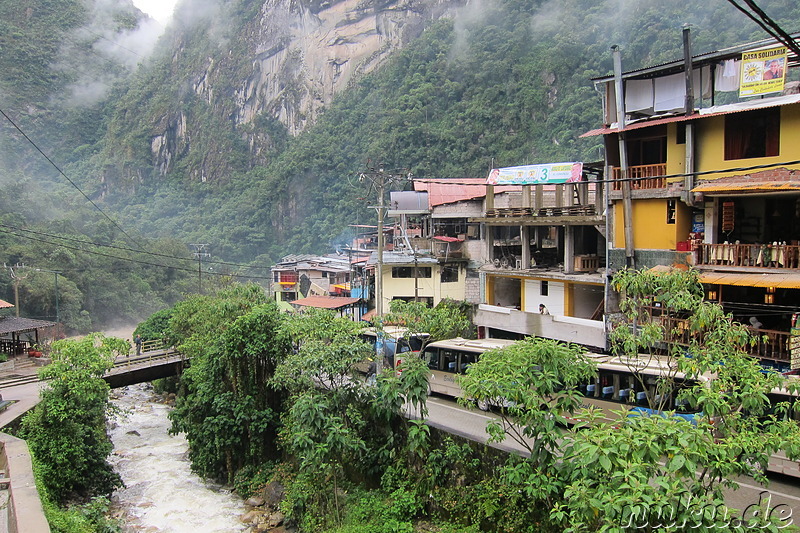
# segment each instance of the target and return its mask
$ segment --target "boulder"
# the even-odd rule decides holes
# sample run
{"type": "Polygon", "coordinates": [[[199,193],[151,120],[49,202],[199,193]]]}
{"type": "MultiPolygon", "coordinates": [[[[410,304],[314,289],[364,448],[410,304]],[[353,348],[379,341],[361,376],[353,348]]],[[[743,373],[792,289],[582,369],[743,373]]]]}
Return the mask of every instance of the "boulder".
{"type": "Polygon", "coordinates": [[[272,509],[277,509],[284,496],[285,488],[281,483],[273,481],[264,486],[261,496],[266,507],[272,509]]]}
{"type": "Polygon", "coordinates": [[[284,514],[279,511],[276,511],[270,515],[267,523],[270,528],[274,528],[282,524],[285,518],[284,514]]]}
{"type": "Polygon", "coordinates": [[[259,496],[255,496],[250,498],[245,501],[245,504],[251,507],[259,507],[263,506],[265,502],[263,498],[259,496]]]}

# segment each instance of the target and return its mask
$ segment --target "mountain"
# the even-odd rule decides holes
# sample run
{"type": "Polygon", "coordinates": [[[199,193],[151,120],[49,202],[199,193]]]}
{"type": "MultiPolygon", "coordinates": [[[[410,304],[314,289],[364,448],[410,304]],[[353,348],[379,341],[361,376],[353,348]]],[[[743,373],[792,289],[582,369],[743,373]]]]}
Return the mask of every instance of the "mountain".
{"type": "MultiPolygon", "coordinates": [[[[483,177],[491,167],[570,160],[597,161],[604,157],[599,139],[580,139],[579,134],[600,124],[601,102],[589,79],[611,72],[611,45],[620,45],[626,71],[681,57],[681,27],[691,23],[694,54],[765,37],[763,31],[725,0],[695,0],[666,4],[657,0],[182,0],[172,24],[163,33],[126,0],[0,0],[0,138],[1,220],[10,225],[22,222],[102,241],[120,241],[139,251],[136,240],[178,239],[167,245],[191,260],[187,243],[207,243],[213,258],[265,267],[286,253],[323,252],[349,238],[348,224],[374,222],[376,195],[356,176],[371,164],[427,178],[483,177]]],[[[787,0],[762,0],[759,5],[788,31],[796,30],[800,6],[787,0]]],[[[19,233],[0,234],[5,249],[21,242],[19,233]]],[[[230,263],[219,267],[235,273],[239,267],[230,263]]]]}

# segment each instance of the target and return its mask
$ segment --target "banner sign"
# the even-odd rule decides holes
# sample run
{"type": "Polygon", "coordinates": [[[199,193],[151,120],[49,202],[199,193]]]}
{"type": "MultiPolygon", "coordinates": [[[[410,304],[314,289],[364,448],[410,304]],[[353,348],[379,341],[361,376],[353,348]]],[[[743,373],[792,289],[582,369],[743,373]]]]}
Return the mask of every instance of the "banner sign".
{"type": "Polygon", "coordinates": [[[566,162],[561,163],[530,165],[492,169],[486,183],[490,185],[525,185],[569,183],[581,181],[582,171],[582,162],[566,162]]]}
{"type": "Polygon", "coordinates": [[[782,91],[784,86],[787,62],[787,50],[784,46],[771,49],[742,53],[740,88],[740,97],[753,96],[782,91]]]}

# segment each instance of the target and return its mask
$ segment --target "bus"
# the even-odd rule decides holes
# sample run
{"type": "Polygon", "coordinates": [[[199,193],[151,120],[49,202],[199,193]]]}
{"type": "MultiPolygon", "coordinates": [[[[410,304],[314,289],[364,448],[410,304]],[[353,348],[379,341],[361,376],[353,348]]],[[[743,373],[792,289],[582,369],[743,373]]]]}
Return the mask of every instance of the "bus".
{"type": "Polygon", "coordinates": [[[430,335],[426,333],[420,333],[410,334],[407,328],[396,326],[385,326],[382,331],[382,336],[378,335],[378,330],[373,327],[366,328],[360,335],[361,339],[368,343],[373,349],[374,356],[356,365],[356,370],[361,373],[367,375],[374,371],[375,365],[375,357],[379,352],[383,357],[383,368],[398,368],[405,354],[410,353],[418,354],[430,335]]]}
{"type": "MultiPolygon", "coordinates": [[[[470,364],[477,362],[483,353],[490,350],[503,348],[513,345],[516,341],[512,340],[489,338],[474,340],[459,338],[432,342],[426,346],[422,355],[430,370],[428,389],[428,394],[435,393],[456,397],[461,396],[461,389],[457,381],[457,376],[464,373],[470,364]]],[[[478,402],[478,407],[482,410],[488,410],[490,406],[487,402],[478,402]]]]}
{"type": "MultiPolygon", "coordinates": [[[[597,365],[597,374],[593,380],[578,387],[584,398],[583,408],[594,407],[601,412],[601,421],[614,422],[620,418],[614,411],[628,411],[629,415],[640,414],[654,414],[674,411],[675,415],[696,424],[698,416],[702,416],[702,412],[689,406],[687,402],[677,399],[681,390],[693,387],[699,382],[708,381],[712,377],[707,375],[689,378],[675,368],[674,362],[667,358],[656,356],[641,357],[633,359],[589,352],[584,354],[597,365]]],[[[576,423],[583,420],[576,416],[569,420],[576,423]]]]}

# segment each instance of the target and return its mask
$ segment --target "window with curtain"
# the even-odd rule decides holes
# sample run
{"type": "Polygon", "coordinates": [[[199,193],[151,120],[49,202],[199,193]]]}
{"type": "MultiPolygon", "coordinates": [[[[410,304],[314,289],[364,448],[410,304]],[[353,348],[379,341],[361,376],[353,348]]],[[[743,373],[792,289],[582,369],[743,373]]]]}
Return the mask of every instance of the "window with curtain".
{"type": "Polygon", "coordinates": [[[730,114],[725,117],[725,160],[732,160],[774,156],[779,155],[780,128],[780,108],[763,109],[730,114]]]}

